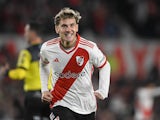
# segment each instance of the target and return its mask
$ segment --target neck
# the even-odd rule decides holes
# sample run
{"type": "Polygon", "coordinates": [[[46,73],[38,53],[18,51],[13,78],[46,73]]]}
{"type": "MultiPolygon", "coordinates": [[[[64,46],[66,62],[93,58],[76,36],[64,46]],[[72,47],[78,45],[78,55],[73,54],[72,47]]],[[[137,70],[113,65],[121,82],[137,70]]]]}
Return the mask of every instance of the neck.
{"type": "Polygon", "coordinates": [[[68,49],[74,47],[76,45],[77,37],[76,39],[70,42],[71,41],[65,41],[61,40],[61,44],[64,49],[68,49]]]}
{"type": "Polygon", "coordinates": [[[33,45],[42,43],[42,40],[40,38],[36,38],[38,39],[34,39],[33,42],[32,40],[30,44],[33,45]]]}

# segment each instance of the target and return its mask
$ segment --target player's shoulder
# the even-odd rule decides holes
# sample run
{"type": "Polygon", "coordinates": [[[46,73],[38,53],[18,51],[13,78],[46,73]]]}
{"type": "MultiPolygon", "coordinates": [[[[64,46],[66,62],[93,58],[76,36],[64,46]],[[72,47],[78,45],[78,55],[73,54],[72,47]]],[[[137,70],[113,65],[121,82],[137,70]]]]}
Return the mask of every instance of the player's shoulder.
{"type": "Polygon", "coordinates": [[[32,45],[26,48],[25,50],[28,50],[30,52],[39,51],[41,44],[35,44],[37,45],[32,45]]]}
{"type": "Polygon", "coordinates": [[[97,46],[95,45],[97,44],[92,41],[86,39],[82,37],[80,37],[80,39],[79,44],[85,47],[94,48],[94,46],[97,46]]]}
{"type": "Polygon", "coordinates": [[[52,46],[53,46],[59,43],[60,39],[59,37],[55,38],[54,38],[47,41],[42,44],[42,48],[46,48],[52,46]]]}
{"type": "Polygon", "coordinates": [[[58,37],[47,41],[46,43],[46,47],[47,46],[53,45],[59,43],[60,39],[60,37],[58,37]]]}
{"type": "Polygon", "coordinates": [[[25,58],[27,58],[31,56],[31,52],[26,48],[21,50],[20,51],[19,56],[25,58]]]}

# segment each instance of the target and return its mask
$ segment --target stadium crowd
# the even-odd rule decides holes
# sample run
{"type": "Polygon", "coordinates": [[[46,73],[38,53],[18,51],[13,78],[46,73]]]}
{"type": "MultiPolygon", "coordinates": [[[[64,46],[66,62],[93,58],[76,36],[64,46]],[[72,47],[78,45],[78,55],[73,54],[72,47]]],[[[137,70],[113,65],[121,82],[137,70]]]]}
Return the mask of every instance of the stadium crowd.
{"type": "MultiPolygon", "coordinates": [[[[81,13],[82,17],[82,21],[80,24],[80,34],[92,34],[97,38],[101,37],[106,38],[115,38],[118,42],[118,40],[126,35],[124,32],[127,25],[127,29],[131,30],[131,34],[133,34],[142,38],[146,38],[150,42],[154,37],[159,43],[160,33],[160,1],[156,0],[122,0],[124,1],[116,0],[33,0],[2,0],[0,3],[0,34],[9,34],[23,35],[25,23],[31,19],[33,19],[42,22],[44,25],[44,35],[46,36],[55,35],[53,21],[53,17],[61,8],[65,6],[69,6],[76,9],[81,13]]],[[[98,101],[97,120],[134,120],[135,111],[134,107],[135,103],[135,95],[138,88],[151,84],[155,86],[159,86],[160,80],[160,67],[153,64],[153,66],[145,77],[141,78],[140,79],[137,75],[128,77],[129,76],[122,75],[117,78],[111,75],[111,83],[110,88],[109,97],[103,101],[98,101]]],[[[8,78],[4,76],[0,76],[0,120],[6,120],[10,119],[21,120],[23,115],[23,100],[24,98],[22,85],[22,81],[13,81],[8,78]]],[[[15,66],[17,58],[18,52],[17,46],[14,41],[4,42],[5,43],[0,45],[0,66],[4,65],[6,61],[11,65],[11,68],[15,66]]],[[[154,120],[158,120],[159,117],[157,111],[160,111],[157,107],[158,102],[155,102],[154,108],[156,115],[154,116],[154,120]]],[[[98,87],[97,83],[98,73],[93,78],[93,84],[95,88],[98,87]]],[[[159,100],[158,96],[156,100],[159,100]]]]}
{"type": "Polygon", "coordinates": [[[31,19],[37,19],[43,22],[45,26],[45,34],[53,34],[53,23],[52,19],[58,11],[60,9],[65,6],[68,6],[77,9],[82,14],[83,18],[81,22],[81,33],[87,29],[91,30],[95,34],[102,35],[110,37],[119,37],[124,26],[124,24],[128,24],[137,35],[147,38],[150,37],[150,38],[155,37],[160,37],[160,22],[159,24],[160,18],[159,14],[160,10],[160,4],[159,0],[125,0],[121,1],[117,0],[52,0],[33,0],[35,1],[29,0],[2,0],[0,3],[0,12],[1,10],[0,19],[0,33],[6,33],[4,32],[10,33],[23,34],[24,30],[24,26],[27,21],[31,19]]]}

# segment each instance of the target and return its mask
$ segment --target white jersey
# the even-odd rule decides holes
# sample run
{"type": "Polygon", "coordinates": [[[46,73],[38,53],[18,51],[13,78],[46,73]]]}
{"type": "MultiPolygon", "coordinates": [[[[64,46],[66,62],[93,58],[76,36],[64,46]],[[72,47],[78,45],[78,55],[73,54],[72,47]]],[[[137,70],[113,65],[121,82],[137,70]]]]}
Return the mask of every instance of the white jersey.
{"type": "Polygon", "coordinates": [[[105,66],[108,66],[108,72],[105,68],[101,73],[104,76],[100,75],[99,79],[100,79],[98,92],[105,98],[108,96],[110,72],[110,68],[105,56],[104,55],[98,48],[96,44],[90,41],[86,40],[78,35],[77,36],[77,42],[75,47],[69,50],[66,50],[61,47],[60,42],[61,39],[59,37],[48,41],[43,44],[41,49],[40,56],[41,54],[40,67],[40,72],[42,88],[42,92],[47,90],[48,78],[51,79],[52,83],[52,87],[53,87],[51,92],[53,96],[53,101],[52,99],[51,107],[58,106],[58,105],[66,107],[77,113],[82,114],[89,114],[92,112],[96,111],[96,99],[94,93],[94,91],[91,78],[93,71],[93,66],[94,66],[101,69],[105,66]]]}
{"type": "Polygon", "coordinates": [[[159,96],[160,96],[160,87],[141,87],[143,88],[139,88],[136,92],[137,97],[136,95],[135,113],[135,118],[133,119],[138,120],[153,120],[153,109],[154,101],[154,97],[159,96]]]}

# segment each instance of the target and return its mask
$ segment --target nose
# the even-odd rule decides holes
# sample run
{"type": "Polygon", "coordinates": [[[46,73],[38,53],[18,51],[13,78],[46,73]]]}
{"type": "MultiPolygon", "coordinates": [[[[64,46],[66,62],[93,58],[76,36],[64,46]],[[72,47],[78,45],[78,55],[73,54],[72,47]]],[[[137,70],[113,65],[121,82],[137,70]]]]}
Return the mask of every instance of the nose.
{"type": "Polygon", "coordinates": [[[67,32],[71,31],[71,27],[69,26],[67,26],[66,29],[66,31],[69,31],[67,32]]]}

